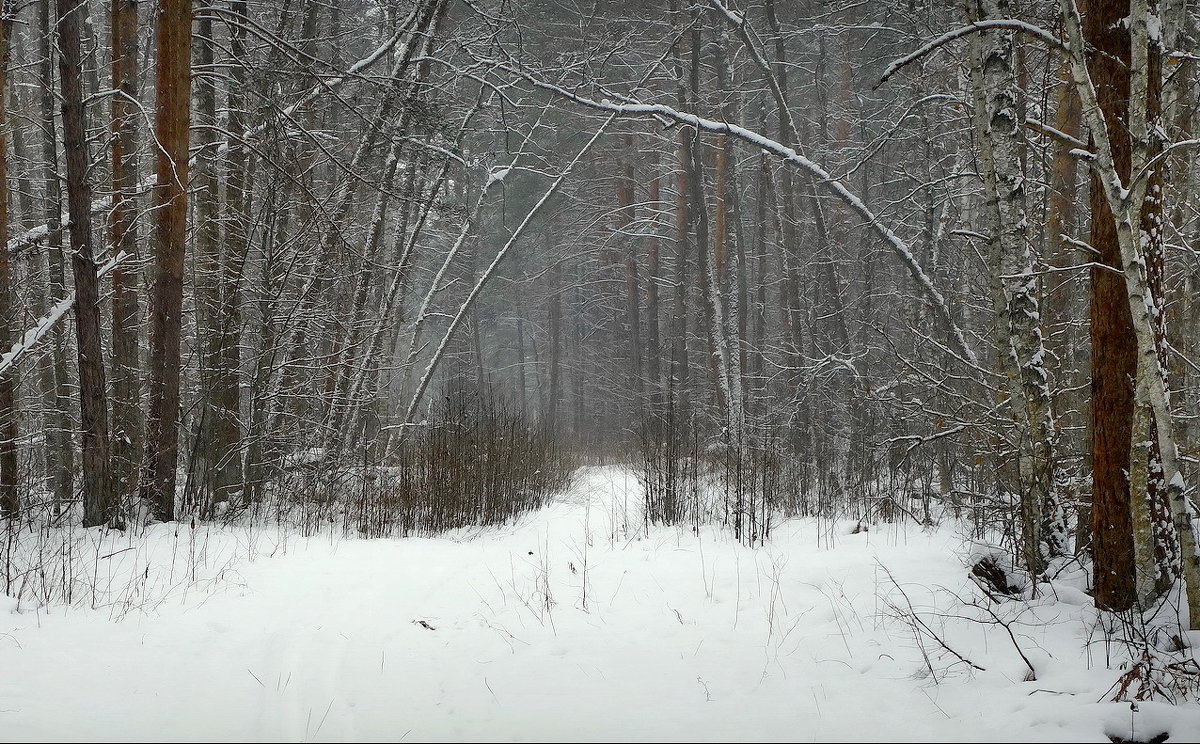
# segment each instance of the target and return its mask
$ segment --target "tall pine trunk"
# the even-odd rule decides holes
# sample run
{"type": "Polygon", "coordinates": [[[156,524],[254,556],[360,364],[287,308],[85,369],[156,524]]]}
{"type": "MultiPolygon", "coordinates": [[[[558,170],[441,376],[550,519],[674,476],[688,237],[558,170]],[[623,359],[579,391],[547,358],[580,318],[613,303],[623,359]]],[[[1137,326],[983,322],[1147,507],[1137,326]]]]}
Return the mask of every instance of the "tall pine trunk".
{"type": "MultiPolygon", "coordinates": [[[[546,310],[547,316],[547,390],[543,404],[545,420],[545,428],[551,438],[557,438],[563,385],[561,369],[562,345],[562,279],[561,262],[555,259],[549,270],[549,291],[546,310]]],[[[547,231],[545,239],[548,245],[551,240],[551,233],[547,231]]]]}
{"type": "MultiPolygon", "coordinates": [[[[228,473],[242,489],[245,498],[245,469],[240,438],[241,430],[242,303],[243,299],[242,282],[251,239],[251,217],[250,160],[243,140],[247,129],[247,38],[248,10],[246,0],[230,0],[230,11],[237,20],[230,32],[231,65],[229,71],[227,146],[225,173],[225,250],[221,264],[222,284],[221,312],[225,320],[220,359],[221,376],[216,380],[214,392],[217,407],[223,414],[218,420],[216,438],[225,445],[228,473]]],[[[222,477],[220,486],[223,491],[227,484],[222,477]]]]}
{"type": "MultiPolygon", "coordinates": [[[[1081,51],[1072,53],[1072,71],[1095,143],[1093,205],[1100,190],[1112,230],[1100,235],[1116,246],[1127,313],[1132,328],[1134,369],[1129,378],[1120,381],[1129,401],[1129,420],[1104,422],[1131,430],[1125,453],[1130,464],[1123,507],[1113,495],[1102,511],[1099,488],[1093,514],[1097,605],[1110,611],[1148,605],[1157,586],[1168,583],[1177,570],[1184,573],[1191,626],[1200,628],[1200,559],[1175,436],[1163,351],[1163,305],[1161,291],[1161,169],[1156,132],[1161,130],[1162,26],[1154,5],[1146,0],[1105,0],[1089,7],[1089,18],[1081,20],[1072,1],[1061,1],[1070,50],[1086,50],[1085,37],[1096,54],[1086,59],[1081,51]],[[1122,565],[1111,565],[1097,540],[1104,531],[1113,533],[1128,528],[1122,565]],[[1102,597],[1101,578],[1109,582],[1102,597]],[[1142,457],[1154,458],[1143,466],[1142,457]]],[[[1100,216],[1093,212],[1093,245],[1104,256],[1114,245],[1095,245],[1100,216]]],[[[1119,450],[1095,455],[1120,456],[1119,450]]]]}
{"type": "MultiPolygon", "coordinates": [[[[657,215],[662,209],[660,202],[661,196],[661,178],[656,171],[649,184],[647,204],[653,215],[646,244],[646,261],[647,267],[646,290],[646,311],[645,315],[647,376],[651,391],[650,398],[651,412],[655,413],[661,408],[662,400],[660,336],[659,329],[660,303],[658,289],[660,278],[660,246],[657,215]]],[[[657,159],[652,166],[657,171],[657,159]]]]}
{"type": "Polygon", "coordinates": [[[89,157],[81,62],[80,6],[69,0],[57,0],[58,34],[64,148],[66,155],[66,178],[73,273],[75,284],[75,309],[82,433],[84,526],[94,526],[119,520],[111,476],[108,412],[100,316],[100,303],[91,214],[92,190],[88,177],[89,157]]]}
{"type": "Polygon", "coordinates": [[[135,263],[139,253],[136,225],[137,157],[137,135],[141,112],[137,104],[137,0],[113,0],[111,9],[112,87],[117,93],[111,97],[112,130],[111,151],[112,206],[109,216],[109,229],[113,248],[130,256],[112,272],[112,445],[114,484],[120,498],[135,495],[141,454],[142,419],[139,350],[138,270],[135,263]]]}
{"type": "Polygon", "coordinates": [[[141,497],[151,504],[155,518],[165,522],[175,518],[176,469],[179,455],[178,434],[181,364],[180,358],[184,260],[187,237],[187,198],[190,109],[191,37],[192,6],[190,0],[158,0],[155,134],[158,142],[155,186],[153,190],[154,223],[152,240],[154,259],[151,307],[149,404],[146,440],[146,463],[140,489],[141,497]]]}
{"type": "MultiPolygon", "coordinates": [[[[688,299],[690,276],[689,257],[693,208],[689,199],[689,173],[692,161],[691,134],[686,128],[680,127],[677,136],[678,140],[676,169],[674,290],[672,300],[670,331],[672,346],[668,389],[673,391],[672,409],[686,421],[691,414],[690,365],[688,346],[688,299]]],[[[688,103],[683,56],[685,49],[681,33],[672,51],[672,62],[678,84],[677,99],[680,107],[686,110],[688,103]]],[[[677,0],[671,0],[671,13],[675,24],[682,26],[677,0]]]]}
{"type": "MultiPolygon", "coordinates": [[[[1132,430],[1134,418],[1134,380],[1137,374],[1137,343],[1122,268],[1122,258],[1117,227],[1098,172],[1093,171],[1090,192],[1091,223],[1090,242],[1099,255],[1094,260],[1112,269],[1096,268],[1091,269],[1092,421],[1093,498],[1092,529],[1096,606],[1117,611],[1130,608],[1137,602],[1133,516],[1130,485],[1132,430]]],[[[1089,0],[1082,30],[1094,52],[1088,57],[1088,67],[1107,126],[1114,168],[1127,181],[1130,173],[1130,138],[1124,123],[1129,112],[1130,82],[1128,67],[1131,55],[1129,31],[1119,22],[1130,14],[1130,0],[1089,0]]]]}
{"type": "MultiPolygon", "coordinates": [[[[1083,315],[1078,282],[1057,281],[1047,290],[1044,304],[1049,332],[1046,344],[1052,359],[1058,359],[1054,389],[1059,458],[1061,463],[1064,454],[1086,451],[1084,418],[1089,402],[1082,388],[1086,380],[1083,361],[1084,343],[1076,323],[1083,315]]],[[[1050,168],[1047,201],[1047,230],[1049,261],[1057,269],[1066,271],[1088,259],[1068,240],[1076,225],[1078,186],[1076,159],[1070,152],[1070,147],[1064,144],[1055,146],[1050,168]]],[[[1080,101],[1070,80],[1069,67],[1060,72],[1055,115],[1055,128],[1075,138],[1080,134],[1080,101]]],[[[1058,471],[1060,480],[1065,484],[1064,502],[1070,497],[1077,501],[1078,520],[1075,531],[1077,553],[1090,542],[1090,493],[1086,498],[1080,493],[1078,472],[1072,474],[1060,464],[1058,471]]]]}

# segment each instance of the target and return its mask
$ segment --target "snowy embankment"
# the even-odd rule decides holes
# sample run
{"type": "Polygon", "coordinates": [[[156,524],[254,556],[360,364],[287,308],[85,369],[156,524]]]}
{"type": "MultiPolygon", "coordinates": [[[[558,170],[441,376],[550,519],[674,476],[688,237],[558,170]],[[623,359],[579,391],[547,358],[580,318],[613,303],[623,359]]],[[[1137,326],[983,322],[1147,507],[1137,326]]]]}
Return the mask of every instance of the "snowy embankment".
{"type": "Polygon", "coordinates": [[[768,547],[748,550],[717,530],[650,529],[633,522],[638,494],[633,476],[612,468],[583,470],[566,498],[509,528],[435,539],[380,540],[286,539],[281,534],[163,528],[149,538],[176,561],[174,592],[165,579],[104,606],[31,609],[0,597],[0,740],[666,740],[1107,741],[1105,734],[1151,736],[1169,728],[1172,742],[1200,740],[1200,709],[1102,703],[1118,672],[1105,668],[1106,654],[1122,651],[1103,642],[1086,597],[1064,585],[1057,600],[993,606],[1008,626],[976,622],[951,594],[977,597],[959,557],[966,549],[950,530],[928,533],[911,525],[882,525],[861,534],[807,520],[781,525],[768,547]],[[911,603],[919,623],[896,616],[911,603]],[[1024,682],[1029,670],[1017,647],[1035,668],[1037,680],[1024,682]]]}

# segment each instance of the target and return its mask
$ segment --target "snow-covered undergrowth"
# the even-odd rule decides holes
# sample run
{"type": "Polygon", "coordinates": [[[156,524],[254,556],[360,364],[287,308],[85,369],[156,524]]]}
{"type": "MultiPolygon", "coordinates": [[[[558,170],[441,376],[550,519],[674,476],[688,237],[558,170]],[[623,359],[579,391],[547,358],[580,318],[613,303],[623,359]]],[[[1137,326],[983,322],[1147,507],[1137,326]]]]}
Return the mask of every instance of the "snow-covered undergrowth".
{"type": "Polygon", "coordinates": [[[933,531],[895,523],[850,535],[852,525],[800,520],[778,524],[766,546],[751,550],[717,529],[643,528],[636,479],[622,469],[585,468],[565,497],[507,527],[465,530],[435,538],[358,540],[163,525],[129,544],[127,553],[89,562],[128,560],[106,575],[107,599],[38,606],[0,599],[0,739],[135,740],[831,740],[1108,741],[1108,735],[1144,740],[1168,730],[1171,742],[1200,740],[1200,709],[1191,705],[1106,703],[1128,652],[1099,631],[1090,601],[1065,573],[1056,595],[1025,602],[987,603],[967,575],[969,549],[951,528],[933,531]]]}
{"type": "Polygon", "coordinates": [[[54,527],[44,520],[38,523],[21,523],[0,531],[0,597],[11,602],[14,612],[88,608],[115,620],[131,612],[147,612],[175,599],[204,594],[239,581],[237,569],[246,559],[261,555],[275,555],[286,549],[288,531],[219,527],[189,522],[150,525],[139,530],[119,531],[81,528],[77,525],[54,527]]]}

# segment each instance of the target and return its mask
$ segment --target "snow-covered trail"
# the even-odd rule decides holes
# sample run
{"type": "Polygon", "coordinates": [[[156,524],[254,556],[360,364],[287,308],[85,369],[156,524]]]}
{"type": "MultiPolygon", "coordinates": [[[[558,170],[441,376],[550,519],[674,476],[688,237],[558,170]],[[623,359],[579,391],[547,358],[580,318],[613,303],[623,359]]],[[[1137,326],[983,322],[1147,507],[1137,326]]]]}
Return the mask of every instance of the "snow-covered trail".
{"type": "MultiPolygon", "coordinates": [[[[293,538],[274,555],[227,569],[218,590],[161,603],[152,613],[133,612],[116,621],[95,610],[0,613],[0,740],[611,740],[973,740],[1104,740],[1099,721],[1129,719],[1128,706],[1093,705],[1113,678],[1111,672],[1044,674],[1038,682],[1023,683],[1024,663],[993,628],[946,626],[947,640],[988,671],[971,673],[926,642],[923,652],[904,625],[885,617],[889,585],[880,563],[910,588],[914,603],[930,600],[928,586],[963,587],[965,569],[952,557],[955,537],[902,526],[837,537],[831,550],[812,521],[786,525],[770,547],[750,551],[718,532],[661,529],[624,531],[625,499],[636,500],[636,482],[622,470],[595,468],[582,470],[570,495],[514,527],[446,538],[372,541],[293,538]],[[929,679],[924,653],[939,674],[929,679]]],[[[1073,652],[1055,633],[1079,645],[1077,622],[1024,629],[1026,650],[1034,659],[1049,658],[1035,646],[1073,652]]],[[[1200,716],[1173,732],[1200,731],[1200,716]]]]}

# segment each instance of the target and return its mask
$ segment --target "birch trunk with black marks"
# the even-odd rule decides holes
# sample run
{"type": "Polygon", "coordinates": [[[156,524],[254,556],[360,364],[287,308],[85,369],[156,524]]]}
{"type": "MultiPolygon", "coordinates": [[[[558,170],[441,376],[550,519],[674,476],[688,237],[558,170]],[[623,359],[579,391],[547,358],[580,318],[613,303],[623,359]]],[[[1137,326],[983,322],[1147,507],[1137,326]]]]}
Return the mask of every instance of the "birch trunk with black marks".
{"type": "MultiPolygon", "coordinates": [[[[977,39],[981,94],[978,100],[982,168],[993,233],[989,236],[999,260],[995,267],[1003,301],[999,343],[1008,390],[1005,397],[1013,424],[1016,449],[1021,553],[1026,570],[1036,579],[1045,569],[1045,557],[1062,549],[1061,536],[1043,545],[1042,525],[1044,511],[1052,506],[1054,478],[1052,412],[1039,303],[1026,202],[1025,179],[1021,165],[1025,148],[1023,117],[1018,116],[1015,72],[1015,31],[985,31],[977,39]]],[[[974,17],[983,20],[1009,17],[1014,11],[1007,0],[980,0],[974,17]]]]}

